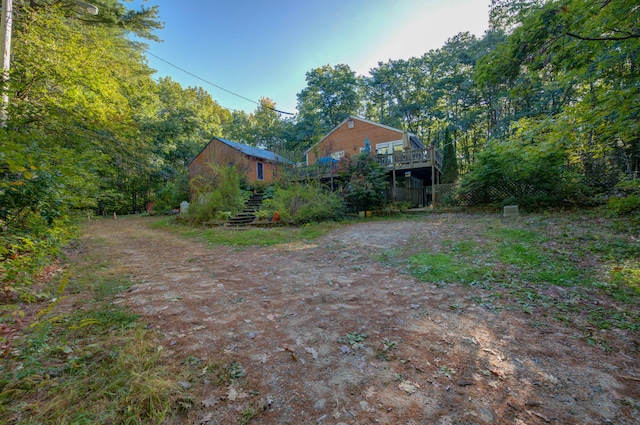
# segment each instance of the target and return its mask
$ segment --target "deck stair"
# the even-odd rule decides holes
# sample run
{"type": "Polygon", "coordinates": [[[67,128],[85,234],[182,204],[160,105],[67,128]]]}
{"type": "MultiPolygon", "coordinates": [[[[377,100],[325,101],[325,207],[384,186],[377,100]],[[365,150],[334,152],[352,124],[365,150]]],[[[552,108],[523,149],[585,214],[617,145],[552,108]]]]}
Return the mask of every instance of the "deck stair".
{"type": "Polygon", "coordinates": [[[246,203],[243,211],[239,213],[235,216],[229,218],[225,224],[225,226],[230,227],[240,227],[247,226],[257,221],[256,213],[260,208],[262,204],[263,200],[263,192],[257,192],[252,194],[246,203]]]}

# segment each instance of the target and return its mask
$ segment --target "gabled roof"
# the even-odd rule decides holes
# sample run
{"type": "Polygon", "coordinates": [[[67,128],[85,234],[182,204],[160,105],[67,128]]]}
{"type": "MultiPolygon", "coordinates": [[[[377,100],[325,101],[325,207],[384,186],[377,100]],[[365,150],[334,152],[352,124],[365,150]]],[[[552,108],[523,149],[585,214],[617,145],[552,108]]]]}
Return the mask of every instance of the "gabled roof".
{"type": "MultiPolygon", "coordinates": [[[[405,131],[382,124],[360,117],[350,115],[340,123],[334,127],[331,131],[324,136],[322,138],[319,142],[305,151],[305,155],[309,152],[316,146],[326,139],[334,132],[348,121],[351,120],[357,120],[373,125],[401,133],[405,131]]],[[[412,133],[409,133],[410,140],[423,147],[424,145],[416,135],[412,133]]]]}
{"type": "Polygon", "coordinates": [[[277,162],[288,163],[292,162],[273,152],[252,146],[247,145],[235,142],[226,139],[215,137],[200,151],[196,157],[200,155],[213,140],[217,140],[242,153],[246,155],[251,156],[268,161],[277,162]]]}

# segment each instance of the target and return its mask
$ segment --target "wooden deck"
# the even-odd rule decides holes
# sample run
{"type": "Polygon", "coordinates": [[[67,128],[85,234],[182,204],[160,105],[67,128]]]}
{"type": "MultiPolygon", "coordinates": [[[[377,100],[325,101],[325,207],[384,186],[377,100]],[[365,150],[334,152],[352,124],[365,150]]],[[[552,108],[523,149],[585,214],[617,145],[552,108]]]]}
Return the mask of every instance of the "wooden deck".
{"type": "MultiPolygon", "coordinates": [[[[398,151],[388,154],[377,154],[376,157],[377,162],[385,167],[389,173],[400,171],[419,171],[424,172],[431,169],[435,163],[435,169],[439,174],[442,169],[443,157],[440,151],[436,150],[434,156],[428,147],[423,149],[418,149],[398,151]]],[[[336,177],[338,168],[338,163],[330,164],[315,164],[311,166],[297,168],[290,170],[292,176],[292,180],[325,179],[336,177]]]]}
{"type": "Polygon", "coordinates": [[[425,148],[423,149],[418,149],[398,151],[388,154],[377,154],[376,157],[379,164],[386,166],[388,170],[409,170],[419,168],[429,168],[433,167],[432,160],[435,164],[436,171],[441,171],[443,159],[441,152],[437,150],[433,156],[430,148],[425,148]]]}

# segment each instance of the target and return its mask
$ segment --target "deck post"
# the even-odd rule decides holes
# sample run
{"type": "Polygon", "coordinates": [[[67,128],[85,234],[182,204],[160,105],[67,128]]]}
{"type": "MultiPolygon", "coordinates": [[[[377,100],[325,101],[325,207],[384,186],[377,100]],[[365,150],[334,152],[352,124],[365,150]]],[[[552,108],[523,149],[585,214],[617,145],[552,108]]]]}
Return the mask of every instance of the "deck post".
{"type": "Polygon", "coordinates": [[[431,154],[431,158],[432,180],[432,205],[436,206],[436,199],[435,178],[435,144],[431,143],[430,148],[431,154]]]}
{"type": "MultiPolygon", "coordinates": [[[[395,165],[395,161],[393,161],[392,176],[392,201],[395,202],[396,200],[396,180],[395,165]]],[[[392,156],[392,160],[394,159],[392,156]]]]}

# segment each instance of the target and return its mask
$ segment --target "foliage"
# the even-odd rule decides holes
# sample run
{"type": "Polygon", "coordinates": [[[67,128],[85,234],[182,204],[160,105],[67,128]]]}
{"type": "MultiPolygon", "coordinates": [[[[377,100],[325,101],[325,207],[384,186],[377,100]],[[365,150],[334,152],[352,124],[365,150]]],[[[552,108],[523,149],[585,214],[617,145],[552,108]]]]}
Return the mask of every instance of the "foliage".
{"type": "Polygon", "coordinates": [[[523,117],[537,117],[537,131],[562,143],[574,164],[581,167],[581,172],[587,177],[603,180],[622,171],[628,175],[639,169],[638,138],[640,121],[637,117],[637,107],[632,99],[638,98],[637,70],[640,39],[636,26],[640,12],[635,1],[630,0],[597,3],[580,0],[546,2],[533,1],[501,2],[519,5],[509,15],[513,20],[512,32],[504,43],[482,59],[477,68],[476,78],[483,87],[496,87],[499,91],[494,103],[509,106],[512,112],[502,110],[501,114],[505,119],[502,128],[509,128],[505,121],[516,121],[523,117]]]}
{"type": "Polygon", "coordinates": [[[237,142],[266,149],[277,152],[286,153],[288,149],[286,137],[289,125],[288,121],[282,119],[278,110],[275,102],[268,98],[262,96],[256,109],[253,113],[248,114],[242,111],[233,111],[231,114],[231,119],[224,128],[223,134],[230,139],[237,142]]]}
{"type": "Polygon", "coordinates": [[[352,211],[361,211],[378,209],[382,207],[387,197],[387,190],[388,184],[386,174],[386,170],[376,160],[374,156],[367,153],[362,153],[350,157],[346,156],[340,159],[338,174],[344,181],[344,187],[342,191],[342,195],[352,211]]]}
{"type": "Polygon", "coordinates": [[[450,134],[449,129],[446,129],[443,139],[443,164],[441,181],[443,184],[454,183],[457,179],[459,174],[454,142],[453,141],[450,134]]]}
{"type": "MultiPolygon", "coordinates": [[[[520,132],[512,140],[503,142],[497,141],[490,144],[485,151],[479,154],[470,172],[463,177],[461,183],[460,194],[469,198],[473,204],[502,203],[517,203],[521,205],[559,205],[569,198],[579,197],[582,187],[575,174],[568,165],[567,152],[559,145],[552,141],[532,142],[528,131],[520,132]],[[506,185],[511,188],[512,194],[511,198],[498,198],[498,192],[492,188],[506,185]]],[[[544,136],[540,136],[539,140],[544,140],[544,136]]]]}
{"type": "Polygon", "coordinates": [[[135,210],[147,188],[149,164],[145,151],[147,139],[141,135],[137,119],[153,95],[153,80],[138,47],[129,41],[130,33],[145,38],[153,38],[151,31],[160,27],[156,7],[130,13],[117,1],[100,3],[100,16],[87,16],[67,2],[15,2],[14,7],[11,72],[5,87],[9,96],[6,126],[0,129],[0,231],[4,244],[0,256],[3,286],[30,298],[27,286],[41,267],[50,263],[70,236],[69,221],[75,212],[97,209],[121,212],[135,210]]]}
{"type": "Polygon", "coordinates": [[[341,64],[333,67],[328,65],[309,71],[306,75],[307,87],[298,94],[298,107],[300,119],[310,123],[313,128],[314,135],[318,137],[325,134],[350,115],[355,113],[359,107],[358,80],[348,65],[341,64]]]}
{"type": "Polygon", "coordinates": [[[37,214],[29,214],[23,223],[25,227],[20,229],[14,228],[0,232],[0,299],[18,297],[23,301],[30,302],[45,298],[51,294],[33,288],[32,284],[37,281],[37,277],[43,268],[53,263],[58,256],[62,254],[62,250],[75,234],[75,229],[67,220],[57,219],[51,222],[37,214]]]}
{"type": "Polygon", "coordinates": [[[620,182],[615,189],[616,195],[609,198],[608,205],[608,210],[617,215],[635,215],[640,220],[640,180],[636,179],[634,180],[620,182]]]}
{"type": "Polygon", "coordinates": [[[191,222],[200,224],[223,219],[238,212],[243,208],[247,195],[241,188],[241,182],[242,176],[234,166],[225,166],[214,163],[209,163],[207,172],[192,181],[192,188],[194,191],[194,199],[190,206],[186,219],[191,222]]]}
{"type": "Polygon", "coordinates": [[[285,187],[278,187],[273,195],[273,199],[266,199],[262,207],[272,213],[276,211],[279,213],[281,222],[285,224],[296,224],[334,220],[341,218],[343,210],[342,204],[337,194],[329,191],[323,187],[312,183],[306,184],[293,183],[285,187]]]}
{"type": "Polygon", "coordinates": [[[186,201],[190,199],[189,184],[189,178],[184,171],[181,173],[176,175],[173,179],[169,181],[162,187],[156,191],[155,198],[155,202],[154,211],[161,213],[178,207],[182,201],[186,201]]]}

